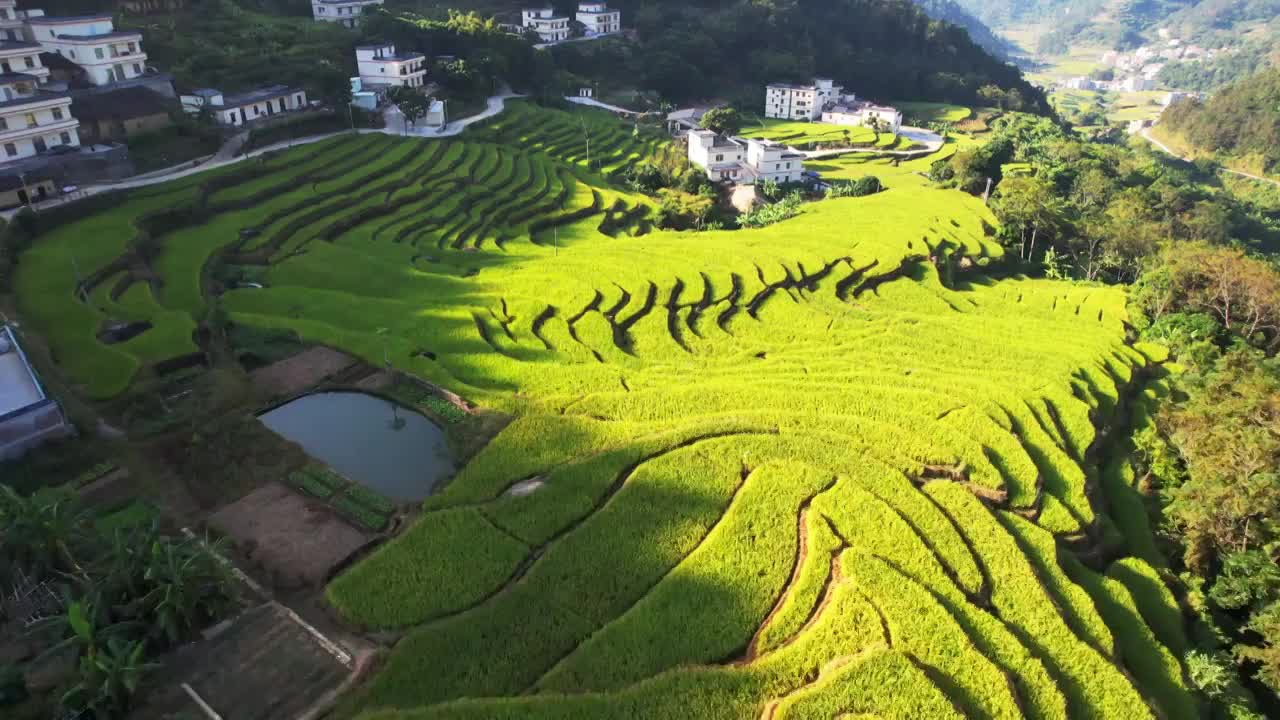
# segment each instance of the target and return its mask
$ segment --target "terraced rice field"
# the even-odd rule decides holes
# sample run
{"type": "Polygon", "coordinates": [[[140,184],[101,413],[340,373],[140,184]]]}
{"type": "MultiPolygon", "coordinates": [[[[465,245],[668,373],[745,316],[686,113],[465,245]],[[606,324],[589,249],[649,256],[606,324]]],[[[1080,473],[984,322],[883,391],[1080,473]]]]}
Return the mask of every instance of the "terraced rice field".
{"type": "Polygon", "coordinates": [[[887,188],[924,187],[930,184],[926,176],[934,162],[948,158],[959,150],[976,145],[978,141],[967,135],[952,134],[939,151],[923,157],[904,159],[893,157],[875,157],[864,154],[853,154],[805,162],[805,169],[821,173],[823,180],[852,180],[871,175],[878,177],[887,188]]]}
{"type": "MultiPolygon", "coordinates": [[[[343,700],[337,715],[372,720],[447,718],[943,718],[1191,718],[1197,714],[1178,662],[1180,613],[1156,571],[1136,556],[1105,566],[1084,564],[1071,550],[1107,539],[1150,540],[1145,527],[1115,528],[1098,491],[1101,433],[1163,357],[1125,342],[1125,296],[1118,290],[983,274],[1002,251],[988,236],[995,220],[978,199],[905,182],[877,195],[808,204],[797,218],[759,230],[676,234],[648,231],[649,200],[614,189],[600,176],[657,147],[624,125],[602,126],[589,168],[573,131],[577,115],[524,108],[452,143],[361,137],[267,161],[250,182],[196,191],[217,211],[207,223],[174,234],[161,256],[161,307],[198,313],[200,261],[249,226],[261,228],[235,255],[271,259],[264,289],[231,290],[221,304],[236,322],[280,328],[381,363],[386,327],[394,365],[516,419],[426,504],[416,523],[330,584],[326,594],[338,613],[356,627],[404,632],[379,672],[343,700]]],[[[1107,467],[1107,497],[1128,498],[1121,463],[1107,467]]],[[[19,277],[71,308],[74,295],[19,277]]]]}
{"type": "Polygon", "coordinates": [[[897,138],[891,133],[880,133],[879,139],[871,129],[862,127],[836,125],[814,122],[788,121],[773,119],[752,118],[745,121],[741,134],[742,137],[770,140],[792,146],[806,145],[816,143],[836,143],[842,145],[868,145],[875,144],[881,147],[891,147],[897,138]]]}

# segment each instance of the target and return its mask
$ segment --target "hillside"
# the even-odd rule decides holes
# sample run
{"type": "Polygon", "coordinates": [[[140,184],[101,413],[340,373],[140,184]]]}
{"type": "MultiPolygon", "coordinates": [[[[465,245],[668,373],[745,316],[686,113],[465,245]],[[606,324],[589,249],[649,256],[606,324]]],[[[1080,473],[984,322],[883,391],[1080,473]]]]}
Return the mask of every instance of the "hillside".
{"type": "Polygon", "coordinates": [[[614,84],[635,84],[637,79],[650,89],[679,100],[725,98],[752,105],[762,102],[764,81],[806,81],[818,74],[835,78],[859,94],[873,98],[913,98],[978,105],[980,88],[993,84],[1009,97],[1009,107],[1047,112],[1045,99],[1012,67],[985,52],[958,26],[932,20],[920,8],[905,0],[833,0],[829,2],[762,3],[734,0],[727,2],[621,2],[628,26],[637,32],[638,44],[580,44],[557,47],[555,55],[565,68],[581,76],[600,78],[614,84]]]}
{"type": "Polygon", "coordinates": [[[992,29],[954,0],[915,0],[916,4],[931,18],[953,24],[963,28],[968,32],[971,39],[994,57],[1005,59],[1013,48],[1010,42],[996,34],[992,29]]]}
{"type": "Polygon", "coordinates": [[[1230,166],[1267,174],[1280,174],[1280,69],[1271,69],[1225,87],[1203,102],[1178,103],[1163,113],[1160,128],[1199,152],[1211,154],[1230,166]]]}

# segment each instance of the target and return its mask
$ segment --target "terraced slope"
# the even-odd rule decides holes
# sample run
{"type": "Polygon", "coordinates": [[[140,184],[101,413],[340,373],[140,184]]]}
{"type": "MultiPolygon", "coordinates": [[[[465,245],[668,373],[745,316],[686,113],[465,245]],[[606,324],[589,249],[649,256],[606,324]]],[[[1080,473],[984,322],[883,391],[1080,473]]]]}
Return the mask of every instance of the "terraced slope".
{"type": "MultiPolygon", "coordinates": [[[[1084,565],[1069,549],[1116,533],[1097,490],[1102,429],[1119,415],[1153,363],[1125,340],[1124,296],[1119,291],[982,273],[1001,250],[987,238],[995,218],[973,197],[905,183],[877,196],[816,202],[793,219],[761,230],[688,234],[645,232],[645,200],[613,189],[578,156],[554,112],[543,127],[505,115],[473,140],[443,144],[370,141],[369,156],[340,174],[318,157],[277,169],[279,191],[247,193],[233,187],[209,195],[221,239],[247,225],[260,228],[229,260],[270,259],[265,288],[229,291],[221,303],[236,321],[283,329],[412,372],[516,419],[426,506],[417,523],[329,585],[328,599],[353,625],[405,632],[380,672],[343,702],[339,715],[365,718],[808,718],[812,717],[1183,718],[1197,714],[1178,663],[1179,617],[1155,570],[1133,557],[1107,568],[1084,565]]],[[[177,241],[160,256],[168,284],[209,246],[195,241],[189,260],[177,241]]],[[[1105,497],[1126,497],[1123,471],[1108,467],[1105,497]]],[[[195,227],[183,238],[215,235],[195,227]]]]}
{"type": "MultiPolygon", "coordinates": [[[[651,200],[613,187],[584,165],[563,163],[535,147],[478,141],[431,141],[364,135],[334,139],[198,177],[122,196],[116,208],[63,226],[45,237],[24,258],[16,287],[24,317],[45,332],[61,365],[92,397],[107,398],[124,391],[140,371],[155,363],[197,350],[192,338],[196,322],[206,312],[209,261],[218,254],[231,263],[263,264],[306,254],[319,245],[372,246],[392,253],[384,259],[400,268],[435,267],[436,271],[463,276],[494,260],[475,251],[500,251],[510,241],[556,244],[562,227],[614,236],[649,232],[651,200]],[[154,328],[125,343],[108,345],[97,336],[112,322],[150,322],[154,328]]],[[[617,146],[617,163],[652,148],[654,143],[631,143],[617,146]]],[[[525,113],[553,127],[571,113],[534,109],[525,113]]]]}

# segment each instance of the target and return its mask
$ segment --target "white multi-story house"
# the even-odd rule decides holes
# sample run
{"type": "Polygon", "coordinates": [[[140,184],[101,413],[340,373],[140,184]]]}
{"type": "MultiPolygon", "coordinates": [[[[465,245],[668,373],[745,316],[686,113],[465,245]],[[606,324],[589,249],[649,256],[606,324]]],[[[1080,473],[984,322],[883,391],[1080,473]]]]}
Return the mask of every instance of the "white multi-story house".
{"type": "Polygon", "coordinates": [[[35,42],[43,46],[45,52],[56,53],[82,68],[91,84],[100,86],[135,78],[145,74],[147,55],[142,49],[142,35],[138,32],[117,32],[114,27],[112,15],[100,15],[65,17],[44,16],[28,18],[27,23],[35,42]]]}
{"type": "Polygon", "coordinates": [[[385,0],[312,0],[313,17],[317,21],[339,23],[348,28],[354,28],[367,7],[381,7],[385,0]]]}
{"type": "Polygon", "coordinates": [[[585,26],[585,33],[587,37],[616,33],[621,31],[621,12],[617,10],[610,10],[606,2],[580,2],[576,15],[576,20],[585,26]]]}
{"type": "Polygon", "coordinates": [[[536,33],[543,42],[558,42],[568,39],[570,35],[569,17],[565,16],[556,16],[553,7],[526,9],[522,11],[522,27],[536,33]]]}
{"type": "Polygon", "coordinates": [[[0,41],[0,74],[6,75],[17,73],[33,77],[39,85],[43,85],[47,82],[49,75],[49,69],[44,67],[40,59],[41,45],[22,41],[0,41]]]}
{"type": "Polygon", "coordinates": [[[884,106],[862,101],[847,100],[839,104],[830,106],[822,113],[821,122],[837,125],[872,127],[873,122],[877,122],[881,131],[897,134],[901,127],[903,116],[901,112],[890,106],[884,106]]]}
{"type": "Polygon", "coordinates": [[[0,75],[0,136],[0,164],[36,156],[56,146],[79,146],[78,130],[79,123],[70,111],[72,99],[69,95],[45,92],[39,89],[39,80],[36,76],[18,72],[11,72],[0,75]]]}
{"type": "Polygon", "coordinates": [[[307,101],[305,91],[300,88],[281,85],[274,85],[235,95],[226,95],[215,89],[199,89],[180,98],[184,110],[193,113],[209,110],[221,125],[238,126],[276,115],[306,109],[307,101]]]}
{"type": "Polygon", "coordinates": [[[783,185],[802,180],[804,156],[780,144],[754,139],[726,138],[710,130],[692,130],[688,135],[688,157],[691,164],[702,169],[713,182],[727,181],[742,185],[752,185],[768,179],[783,185]]]}
{"type": "Polygon", "coordinates": [[[44,16],[43,10],[36,9],[28,10],[17,10],[17,0],[0,0],[0,40],[14,41],[31,40],[27,22],[31,18],[44,16]]]}
{"type": "Polygon", "coordinates": [[[829,79],[817,78],[812,85],[803,85],[784,83],[770,83],[766,89],[766,98],[765,117],[770,118],[793,120],[818,120],[826,106],[840,98],[842,88],[829,79]]]}
{"type": "Polygon", "coordinates": [[[399,53],[393,43],[357,46],[356,55],[360,84],[365,91],[384,92],[390,87],[397,86],[419,88],[425,85],[427,72],[425,55],[418,53],[399,53]]]}

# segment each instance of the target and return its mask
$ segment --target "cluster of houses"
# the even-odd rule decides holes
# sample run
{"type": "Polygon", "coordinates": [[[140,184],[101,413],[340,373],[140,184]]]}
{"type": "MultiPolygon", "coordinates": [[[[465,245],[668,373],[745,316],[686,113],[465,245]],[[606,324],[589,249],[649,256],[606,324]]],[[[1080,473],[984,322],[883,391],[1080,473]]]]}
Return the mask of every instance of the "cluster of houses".
{"type": "Polygon", "coordinates": [[[1061,84],[1065,88],[1075,90],[1134,92],[1155,90],[1158,86],[1157,76],[1169,61],[1199,62],[1216,58],[1220,51],[1186,43],[1172,35],[1168,29],[1160,29],[1158,33],[1162,42],[1140,47],[1130,52],[1113,50],[1103,53],[1100,58],[1101,65],[1114,71],[1116,80],[1100,80],[1082,76],[1070,78],[1061,84]]]}
{"type": "Polygon", "coordinates": [[[903,117],[901,112],[892,107],[880,105],[858,99],[855,94],[844,94],[842,86],[836,85],[832,79],[817,78],[810,84],[772,83],[766,86],[765,118],[818,122],[837,125],[854,126],[877,126],[886,132],[896,134],[900,129],[903,117]]]}
{"type": "MultiPolygon", "coordinates": [[[[782,184],[801,182],[804,178],[804,155],[783,144],[762,139],[727,137],[699,127],[704,110],[686,109],[668,114],[669,130],[687,137],[687,155],[691,165],[700,168],[712,182],[728,182],[738,185],[755,185],[765,180],[782,184]]],[[[817,78],[810,84],[772,83],[766,86],[765,117],[778,120],[816,122],[837,125],[874,127],[883,132],[897,134],[902,126],[903,114],[894,108],[860,100],[829,79],[817,78]]]]}
{"type": "MultiPolygon", "coordinates": [[[[543,43],[556,43],[568,40],[572,37],[571,17],[564,15],[558,15],[553,8],[547,7],[525,8],[521,14],[521,22],[516,28],[536,34],[543,43]]],[[[610,8],[606,2],[583,2],[578,6],[574,19],[582,25],[584,38],[595,38],[619,33],[622,29],[621,12],[610,8]]]]}

